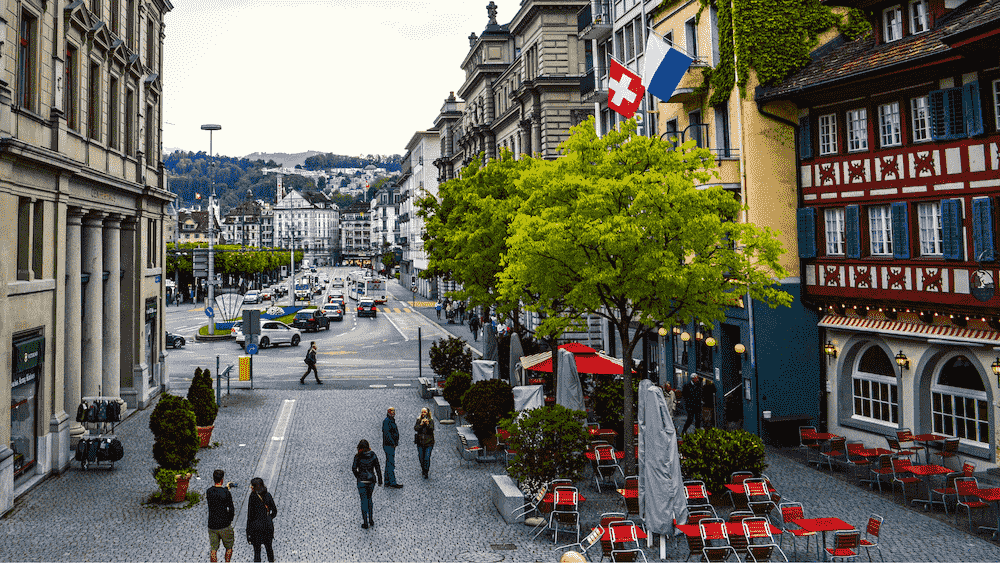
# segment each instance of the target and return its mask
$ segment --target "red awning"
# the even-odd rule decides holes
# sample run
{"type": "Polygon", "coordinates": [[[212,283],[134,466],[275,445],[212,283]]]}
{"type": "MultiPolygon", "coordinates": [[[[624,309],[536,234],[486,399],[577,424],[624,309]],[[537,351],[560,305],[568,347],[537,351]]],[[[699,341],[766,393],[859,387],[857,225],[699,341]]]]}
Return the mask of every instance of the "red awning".
{"type": "MultiPolygon", "coordinates": [[[[621,360],[601,353],[585,345],[573,342],[557,346],[561,349],[565,349],[574,354],[578,372],[586,374],[621,374],[623,370],[623,365],[621,360]]],[[[542,353],[521,357],[521,364],[524,369],[532,371],[552,372],[551,352],[542,352],[542,353]]]]}

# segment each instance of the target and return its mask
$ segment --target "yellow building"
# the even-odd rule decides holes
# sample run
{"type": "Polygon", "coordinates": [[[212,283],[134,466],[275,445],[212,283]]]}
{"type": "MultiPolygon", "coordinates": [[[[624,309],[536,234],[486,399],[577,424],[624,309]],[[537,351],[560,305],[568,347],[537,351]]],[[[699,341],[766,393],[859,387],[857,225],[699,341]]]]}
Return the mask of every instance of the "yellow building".
{"type": "Polygon", "coordinates": [[[2,0],[3,56],[0,60],[0,225],[0,364],[11,370],[11,386],[0,386],[0,419],[11,423],[0,423],[0,514],[12,508],[14,499],[46,476],[67,469],[72,441],[86,433],[75,417],[82,398],[103,396],[130,409],[142,408],[160,391],[164,377],[163,278],[166,207],[174,197],[167,191],[160,153],[163,16],[174,7],[166,0],[89,3],[2,0]]]}

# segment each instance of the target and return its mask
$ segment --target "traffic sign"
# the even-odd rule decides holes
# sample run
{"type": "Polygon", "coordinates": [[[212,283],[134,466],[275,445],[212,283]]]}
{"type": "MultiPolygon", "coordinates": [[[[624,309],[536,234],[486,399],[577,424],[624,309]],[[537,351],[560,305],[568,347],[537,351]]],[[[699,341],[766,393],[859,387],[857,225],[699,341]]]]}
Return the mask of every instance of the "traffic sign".
{"type": "Polygon", "coordinates": [[[257,354],[258,350],[258,346],[256,344],[252,343],[248,345],[247,344],[246,350],[247,354],[252,355],[253,355],[257,354]]]}
{"type": "Polygon", "coordinates": [[[205,308],[205,313],[207,317],[212,318],[214,317],[214,311],[213,307],[209,306],[205,308]]]}

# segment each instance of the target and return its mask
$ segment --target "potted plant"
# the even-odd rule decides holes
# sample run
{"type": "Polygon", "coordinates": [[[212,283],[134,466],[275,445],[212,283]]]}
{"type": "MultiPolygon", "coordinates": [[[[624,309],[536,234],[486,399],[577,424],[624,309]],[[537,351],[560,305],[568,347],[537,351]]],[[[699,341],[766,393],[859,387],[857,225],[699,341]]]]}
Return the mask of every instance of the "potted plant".
{"type": "Polygon", "coordinates": [[[765,448],[760,437],[743,430],[725,430],[717,428],[706,428],[684,435],[683,441],[678,448],[684,472],[689,478],[703,481],[710,492],[718,493],[724,490],[724,486],[733,472],[740,471],[749,471],[758,476],[767,468],[765,448]]]}
{"type": "Polygon", "coordinates": [[[460,416],[464,414],[464,408],[461,401],[462,397],[468,390],[472,383],[472,378],[471,374],[461,371],[453,371],[446,379],[445,386],[442,391],[442,396],[460,416]]]}
{"type": "Polygon", "coordinates": [[[472,372],[472,354],[466,345],[466,341],[457,337],[450,337],[446,339],[439,339],[432,344],[429,350],[430,367],[440,379],[446,378],[455,371],[472,372]]]}
{"type": "Polygon", "coordinates": [[[512,387],[505,381],[498,379],[491,379],[477,382],[462,396],[461,403],[466,412],[466,419],[471,423],[474,433],[487,450],[494,449],[497,441],[496,432],[496,426],[501,419],[511,414],[514,410],[514,403],[512,387]]]}
{"type": "Polygon", "coordinates": [[[200,448],[208,447],[211,443],[211,437],[219,407],[216,402],[210,370],[197,368],[188,391],[187,398],[190,403],[196,418],[197,430],[200,441],[200,448]]]}
{"type": "Polygon", "coordinates": [[[154,472],[154,476],[160,489],[159,499],[163,502],[179,502],[185,498],[190,478],[194,472],[193,468],[197,461],[195,457],[199,448],[195,414],[188,399],[168,393],[164,393],[150,416],[149,426],[154,436],[153,455],[158,465],[154,472]]]}
{"type": "Polygon", "coordinates": [[[507,440],[508,447],[517,452],[517,457],[510,462],[508,473],[519,482],[533,489],[556,478],[582,479],[588,461],[584,454],[590,441],[590,437],[584,426],[587,414],[583,411],[574,411],[557,404],[528,410],[523,416],[504,419],[499,423],[500,427],[509,433],[507,440]]]}

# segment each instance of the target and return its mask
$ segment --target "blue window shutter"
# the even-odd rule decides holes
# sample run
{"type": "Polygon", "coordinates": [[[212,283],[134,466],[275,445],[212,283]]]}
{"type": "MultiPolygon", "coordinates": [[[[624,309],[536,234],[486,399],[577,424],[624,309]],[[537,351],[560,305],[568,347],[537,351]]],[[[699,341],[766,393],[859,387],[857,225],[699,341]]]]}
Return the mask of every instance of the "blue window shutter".
{"type": "Polygon", "coordinates": [[[894,255],[895,258],[904,259],[910,258],[908,221],[907,204],[904,202],[894,202],[891,206],[892,234],[893,238],[892,242],[894,255]]]}
{"type": "Polygon", "coordinates": [[[973,136],[982,134],[984,130],[981,109],[981,101],[978,80],[962,86],[964,127],[966,136],[973,136]]]}
{"type": "Polygon", "coordinates": [[[989,197],[972,199],[972,213],[974,260],[979,261],[993,261],[995,258],[992,202],[989,197]]]}
{"type": "Polygon", "coordinates": [[[816,258],[816,239],[815,234],[816,218],[816,209],[811,207],[797,209],[798,245],[800,258],[816,258]]]}
{"type": "Polygon", "coordinates": [[[845,207],[845,236],[846,256],[849,258],[860,258],[859,205],[849,205],[845,207]]]}
{"type": "Polygon", "coordinates": [[[812,142],[810,120],[808,116],[799,119],[800,158],[804,159],[808,158],[812,158],[812,142]]]}
{"type": "Polygon", "coordinates": [[[928,109],[930,120],[931,136],[933,140],[945,140],[949,138],[949,131],[947,118],[949,106],[945,90],[935,90],[928,93],[928,109]]]}
{"type": "Polygon", "coordinates": [[[961,260],[963,256],[962,225],[962,201],[955,199],[947,199],[941,201],[942,220],[943,252],[943,258],[951,260],[961,260]]]}

